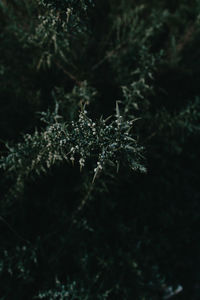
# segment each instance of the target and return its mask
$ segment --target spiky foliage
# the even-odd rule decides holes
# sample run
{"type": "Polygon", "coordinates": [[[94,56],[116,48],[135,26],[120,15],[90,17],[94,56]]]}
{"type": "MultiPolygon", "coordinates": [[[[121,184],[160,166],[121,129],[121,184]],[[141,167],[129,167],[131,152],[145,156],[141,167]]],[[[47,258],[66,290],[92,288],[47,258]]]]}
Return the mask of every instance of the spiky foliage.
{"type": "Polygon", "coordinates": [[[93,181],[106,166],[108,164],[119,167],[120,161],[130,166],[133,170],[146,171],[145,167],[140,163],[142,156],[142,147],[137,146],[137,141],[133,138],[130,132],[134,121],[124,121],[119,111],[118,102],[116,105],[116,116],[114,121],[108,123],[108,120],[100,119],[96,124],[92,119],[87,116],[87,112],[84,108],[80,113],[77,122],[73,121],[69,123],[64,123],[61,116],[58,115],[58,103],[54,113],[41,113],[43,122],[47,123],[47,127],[40,133],[36,130],[33,135],[26,134],[21,142],[12,147],[7,146],[9,150],[9,154],[0,160],[0,167],[4,169],[9,174],[17,178],[13,193],[20,191],[23,187],[27,178],[34,174],[40,175],[42,172],[46,173],[48,169],[58,162],[71,161],[73,165],[76,158],[80,166],[80,171],[84,167],[88,159],[96,160],[95,164],[93,181]]]}

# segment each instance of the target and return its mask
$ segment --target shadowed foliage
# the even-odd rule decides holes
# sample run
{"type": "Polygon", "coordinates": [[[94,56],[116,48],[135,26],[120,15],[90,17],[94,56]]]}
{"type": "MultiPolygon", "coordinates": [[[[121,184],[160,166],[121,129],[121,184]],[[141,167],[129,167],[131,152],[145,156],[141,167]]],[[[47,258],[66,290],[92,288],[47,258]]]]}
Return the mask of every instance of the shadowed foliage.
{"type": "Polygon", "coordinates": [[[120,300],[199,299],[200,287],[199,228],[200,224],[199,155],[200,109],[200,1],[109,0],[61,0],[1,0],[0,5],[0,98],[0,231],[1,235],[0,256],[0,300],[42,299],[47,300],[120,300]]]}

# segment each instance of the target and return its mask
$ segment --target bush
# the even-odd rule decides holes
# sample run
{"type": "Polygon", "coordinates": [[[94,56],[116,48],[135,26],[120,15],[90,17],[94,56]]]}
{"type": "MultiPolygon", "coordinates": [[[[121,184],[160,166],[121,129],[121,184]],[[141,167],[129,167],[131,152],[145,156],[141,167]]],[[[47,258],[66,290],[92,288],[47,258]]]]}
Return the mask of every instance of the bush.
{"type": "Polygon", "coordinates": [[[1,299],[63,299],[98,300],[111,299],[153,299],[168,299],[173,296],[182,299],[198,299],[199,289],[199,254],[198,230],[200,209],[198,176],[199,170],[198,147],[200,113],[199,28],[200,5],[198,1],[145,1],[113,0],[109,1],[71,0],[4,1],[0,2],[1,46],[0,52],[1,102],[0,118],[1,136],[0,144],[1,210],[0,222],[2,239],[0,254],[1,299]]]}

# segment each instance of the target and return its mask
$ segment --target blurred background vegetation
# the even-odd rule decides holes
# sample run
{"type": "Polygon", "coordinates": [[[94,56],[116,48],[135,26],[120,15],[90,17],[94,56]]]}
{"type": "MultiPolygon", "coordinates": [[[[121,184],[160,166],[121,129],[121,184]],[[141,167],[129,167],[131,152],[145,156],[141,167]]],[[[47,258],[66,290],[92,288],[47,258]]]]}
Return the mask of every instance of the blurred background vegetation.
{"type": "MultiPolygon", "coordinates": [[[[1,234],[0,255],[0,300],[55,299],[92,300],[96,299],[149,300],[174,298],[198,300],[200,293],[200,233],[199,145],[200,114],[200,0],[185,1],[123,0],[97,1],[77,0],[0,0],[0,151],[1,155],[0,162],[0,230],[1,234]],[[143,173],[130,169],[122,151],[116,157],[118,173],[110,161],[92,183],[93,173],[98,157],[94,152],[81,172],[77,157],[74,164],[61,158],[59,162],[52,160],[50,166],[41,173],[39,164],[33,165],[30,171],[25,173],[26,165],[33,162],[33,158],[38,152],[48,129],[39,117],[38,112],[56,122],[57,114],[61,115],[60,127],[77,122],[79,113],[84,107],[95,124],[102,118],[121,114],[124,121],[134,120],[131,136],[144,149],[140,159],[147,172],[143,173]],[[178,286],[182,286],[182,292],[173,296],[178,286]],[[55,102],[57,109],[54,116],[55,102]]],[[[60,133],[59,128],[51,138],[57,152],[56,139],[60,133]]],[[[133,159],[136,152],[133,148],[133,159]]]]}

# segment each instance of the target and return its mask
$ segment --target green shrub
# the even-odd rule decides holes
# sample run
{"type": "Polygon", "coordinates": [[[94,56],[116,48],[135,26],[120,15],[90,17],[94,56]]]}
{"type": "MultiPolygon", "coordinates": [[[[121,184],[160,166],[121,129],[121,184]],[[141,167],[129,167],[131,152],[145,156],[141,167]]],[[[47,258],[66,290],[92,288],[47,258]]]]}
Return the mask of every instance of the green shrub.
{"type": "Polygon", "coordinates": [[[64,300],[70,299],[91,300],[118,299],[123,300],[166,299],[176,294],[181,299],[198,299],[199,291],[199,213],[199,143],[200,119],[199,24],[200,8],[199,1],[144,1],[113,0],[109,1],[67,0],[8,1],[2,0],[0,4],[1,45],[0,54],[0,77],[1,81],[0,126],[1,213],[0,220],[2,240],[0,251],[0,278],[1,282],[0,299],[35,299],[64,300]]]}

